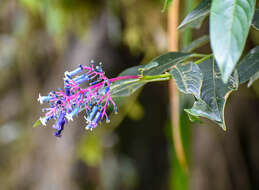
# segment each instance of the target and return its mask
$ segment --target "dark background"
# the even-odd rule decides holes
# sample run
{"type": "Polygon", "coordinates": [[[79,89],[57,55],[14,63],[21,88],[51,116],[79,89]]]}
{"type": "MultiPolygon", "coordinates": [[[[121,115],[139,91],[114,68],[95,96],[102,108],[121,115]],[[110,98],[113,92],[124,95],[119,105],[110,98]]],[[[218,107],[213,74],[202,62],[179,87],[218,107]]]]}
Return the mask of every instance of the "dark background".
{"type": "MultiPolygon", "coordinates": [[[[149,190],[180,189],[214,190],[259,189],[259,85],[258,81],[249,89],[243,84],[237,92],[232,93],[226,106],[225,117],[228,130],[225,132],[211,122],[204,119],[202,124],[191,124],[185,113],[181,111],[182,136],[189,167],[189,174],[184,173],[176,158],[172,139],[169,112],[168,87],[167,82],[148,84],[133,96],[118,102],[120,106],[118,115],[112,117],[110,124],[101,126],[92,132],[84,130],[85,122],[82,114],[67,126],[61,139],[54,138],[52,124],[45,127],[32,128],[33,123],[42,115],[41,110],[44,107],[37,102],[38,94],[46,95],[49,91],[63,86],[63,72],[74,68],[79,64],[88,64],[91,59],[102,62],[108,77],[114,77],[126,68],[144,63],[167,51],[167,13],[162,13],[163,1],[155,0],[72,0],[0,0],[0,189],[32,189],[41,190],[102,189],[106,190],[123,189],[149,190]]],[[[200,30],[189,30],[180,33],[180,47],[187,45],[191,40],[208,33],[208,21],[205,21],[200,30]]],[[[181,20],[199,1],[185,0],[181,2],[181,20]]],[[[258,32],[251,28],[246,50],[258,44],[258,32]]],[[[181,109],[191,106],[192,98],[181,95],[181,109]]],[[[205,53],[210,52],[207,46],[198,51],[205,53]]]]}

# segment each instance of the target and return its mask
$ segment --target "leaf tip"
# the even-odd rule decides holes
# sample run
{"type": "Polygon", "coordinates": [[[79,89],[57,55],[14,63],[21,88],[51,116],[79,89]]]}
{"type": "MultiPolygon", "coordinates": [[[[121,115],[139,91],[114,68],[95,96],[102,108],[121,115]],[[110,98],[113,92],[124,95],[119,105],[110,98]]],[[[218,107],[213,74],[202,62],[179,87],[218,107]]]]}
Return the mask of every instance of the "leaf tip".
{"type": "Polygon", "coordinates": [[[224,132],[227,130],[226,125],[224,124],[221,126],[224,132]]]}
{"type": "Polygon", "coordinates": [[[226,84],[227,84],[232,72],[232,70],[230,71],[224,68],[220,67],[219,66],[220,69],[222,81],[226,84]]]}
{"type": "Polygon", "coordinates": [[[225,133],[227,130],[226,125],[223,117],[223,120],[220,122],[215,122],[219,125],[217,126],[221,126],[220,127],[225,133]]]}

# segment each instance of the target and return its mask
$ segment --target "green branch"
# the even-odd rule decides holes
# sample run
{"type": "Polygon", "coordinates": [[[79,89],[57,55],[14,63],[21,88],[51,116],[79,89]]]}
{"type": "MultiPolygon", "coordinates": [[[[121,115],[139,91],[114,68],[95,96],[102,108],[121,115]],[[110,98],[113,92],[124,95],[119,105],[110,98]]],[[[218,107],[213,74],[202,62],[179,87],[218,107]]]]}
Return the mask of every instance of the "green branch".
{"type": "Polygon", "coordinates": [[[153,75],[140,75],[142,76],[138,79],[143,80],[148,82],[159,81],[165,81],[171,79],[171,74],[166,72],[165,74],[157,75],[151,76],[153,75]]]}
{"type": "Polygon", "coordinates": [[[204,57],[194,62],[196,64],[201,64],[199,63],[203,62],[208,59],[212,57],[213,55],[214,54],[211,54],[207,55],[204,57]]]}

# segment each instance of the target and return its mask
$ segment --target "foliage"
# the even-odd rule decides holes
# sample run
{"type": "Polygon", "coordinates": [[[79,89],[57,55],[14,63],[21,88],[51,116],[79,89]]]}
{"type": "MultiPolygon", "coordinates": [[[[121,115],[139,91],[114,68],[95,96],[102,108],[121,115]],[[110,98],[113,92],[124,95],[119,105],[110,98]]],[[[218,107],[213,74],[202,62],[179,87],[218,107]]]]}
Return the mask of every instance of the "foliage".
{"type": "MultiPolygon", "coordinates": [[[[193,42],[181,52],[175,52],[167,53],[153,60],[149,64],[134,67],[126,70],[120,75],[141,75],[141,80],[135,80],[119,81],[114,84],[114,96],[127,96],[133,93],[148,82],[167,80],[170,78],[174,78],[180,91],[186,94],[192,94],[196,100],[192,108],[184,110],[189,114],[191,120],[195,118],[195,121],[200,116],[206,117],[215,122],[225,130],[226,128],[224,120],[224,109],[228,96],[233,90],[237,90],[239,85],[249,80],[248,87],[259,77],[259,46],[252,49],[244,58],[240,60],[243,52],[250,27],[258,28],[258,11],[255,7],[255,0],[242,1],[242,0],[233,1],[223,0],[203,0],[194,10],[190,12],[178,27],[183,30],[189,27],[195,28],[199,28],[206,17],[210,14],[210,35],[201,37],[193,42]],[[209,40],[212,50],[212,54],[205,55],[192,53],[183,53],[192,51],[207,43],[209,40]]],[[[167,8],[169,1],[165,1],[164,9],[167,8]]]]}
{"type": "Polygon", "coordinates": [[[178,29],[184,29],[188,27],[192,27],[198,29],[199,29],[202,23],[208,14],[209,14],[210,0],[204,0],[192,11],[188,14],[179,26],[178,29]]]}
{"type": "Polygon", "coordinates": [[[117,88],[115,95],[124,96],[134,93],[138,88],[142,87],[145,83],[154,81],[167,80],[169,76],[175,79],[178,89],[185,94],[192,94],[196,100],[192,108],[184,110],[190,115],[191,118],[197,118],[197,116],[203,116],[215,122],[224,129],[226,129],[224,118],[224,109],[227,98],[233,90],[237,90],[239,83],[243,83],[247,81],[252,77],[258,76],[259,65],[257,57],[259,56],[259,46],[257,46],[248,53],[241,61],[226,83],[222,82],[222,75],[216,63],[217,63],[213,55],[208,55],[185,53],[177,53],[175,52],[167,53],[153,60],[146,65],[138,66],[128,69],[121,74],[124,75],[141,75],[140,71],[143,71],[141,80],[134,80],[130,79],[126,81],[119,81],[115,86],[114,90],[117,88]]]}
{"type": "Polygon", "coordinates": [[[245,1],[241,0],[232,1],[213,0],[211,5],[210,28],[211,47],[212,47],[215,58],[217,61],[220,70],[222,74],[222,78],[226,83],[234,69],[236,64],[240,57],[244,48],[246,40],[252,21],[255,8],[255,4],[256,0],[249,0],[245,1]],[[221,42],[224,41],[224,43],[221,42]]]}

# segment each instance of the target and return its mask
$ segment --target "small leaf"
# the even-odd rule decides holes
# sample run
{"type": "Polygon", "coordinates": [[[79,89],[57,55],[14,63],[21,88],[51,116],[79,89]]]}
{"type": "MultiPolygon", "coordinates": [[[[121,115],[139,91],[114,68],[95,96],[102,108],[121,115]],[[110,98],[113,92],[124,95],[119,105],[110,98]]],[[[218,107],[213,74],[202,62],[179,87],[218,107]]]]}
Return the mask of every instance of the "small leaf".
{"type": "Polygon", "coordinates": [[[205,35],[193,41],[187,46],[182,49],[182,52],[190,53],[191,52],[194,50],[195,50],[201,47],[209,42],[209,36],[207,35],[205,35]]]}
{"type": "Polygon", "coordinates": [[[172,0],[164,0],[164,5],[162,11],[163,12],[167,11],[166,10],[172,2],[172,0]]]}
{"type": "Polygon", "coordinates": [[[144,67],[146,65],[137,65],[139,66],[134,66],[127,69],[120,73],[119,76],[125,76],[136,75],[140,75],[140,73],[139,69],[144,67]]]}
{"type": "Polygon", "coordinates": [[[183,64],[177,64],[170,72],[173,78],[175,79],[178,89],[182,92],[186,94],[193,94],[196,98],[200,98],[200,92],[202,84],[202,77],[203,77],[200,69],[199,66],[194,63],[190,62],[191,63],[183,64]]]}
{"type": "Polygon", "coordinates": [[[259,46],[256,46],[256,47],[250,50],[243,59],[242,59],[237,67],[237,69],[239,77],[239,82],[240,84],[244,83],[250,79],[252,77],[253,77],[251,81],[250,81],[248,85],[250,86],[252,83],[255,78],[256,80],[256,74],[259,70],[259,46]]]}
{"type": "Polygon", "coordinates": [[[144,75],[149,75],[153,76],[154,75],[158,75],[162,74],[167,71],[172,67],[179,63],[181,63],[190,58],[194,55],[189,53],[175,52],[170,52],[156,58],[149,63],[146,67],[151,64],[154,65],[155,63],[156,67],[153,67],[146,71],[144,71],[144,75]]]}
{"type": "Polygon", "coordinates": [[[197,117],[200,116],[205,117],[215,122],[219,125],[225,130],[226,128],[224,120],[224,110],[226,101],[228,96],[232,91],[237,89],[238,85],[238,75],[236,71],[231,75],[230,79],[227,84],[223,83],[221,78],[221,74],[214,60],[213,59],[209,59],[199,64],[200,69],[204,78],[203,79],[200,98],[197,98],[197,101],[195,101],[193,107],[185,110],[187,113],[197,117]]]}
{"type": "Polygon", "coordinates": [[[160,65],[156,62],[151,62],[150,64],[146,64],[143,68],[140,68],[144,71],[147,71],[155,67],[159,66],[160,65]]]}
{"type": "Polygon", "coordinates": [[[203,0],[198,6],[187,15],[178,27],[178,29],[184,29],[188,27],[196,28],[196,29],[200,28],[201,25],[205,18],[209,15],[210,9],[211,0],[203,0]]]}
{"type": "Polygon", "coordinates": [[[42,125],[41,120],[39,118],[33,125],[33,127],[38,127],[36,126],[42,125]]]}
{"type": "Polygon", "coordinates": [[[252,26],[257,30],[259,30],[259,9],[257,9],[259,8],[255,9],[255,12],[253,17],[252,26]]]}
{"type": "Polygon", "coordinates": [[[210,34],[211,46],[216,60],[220,70],[222,74],[222,78],[224,82],[226,82],[235,68],[236,64],[240,57],[244,48],[246,40],[252,20],[254,13],[256,0],[213,0],[212,2],[210,14],[210,34]]]}

